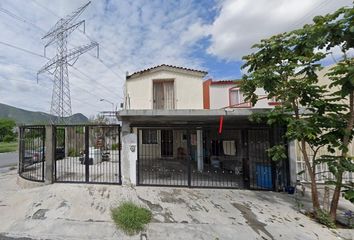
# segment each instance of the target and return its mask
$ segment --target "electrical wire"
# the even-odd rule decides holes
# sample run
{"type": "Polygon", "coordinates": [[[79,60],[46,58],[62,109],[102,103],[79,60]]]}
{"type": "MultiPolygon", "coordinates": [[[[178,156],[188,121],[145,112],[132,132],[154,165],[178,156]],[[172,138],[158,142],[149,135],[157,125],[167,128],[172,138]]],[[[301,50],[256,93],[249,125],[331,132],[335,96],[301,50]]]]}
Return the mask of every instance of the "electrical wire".
{"type": "MultiPolygon", "coordinates": [[[[97,58],[103,65],[115,75],[122,80],[125,81],[125,80],[122,76],[118,74],[105,63],[101,58],[97,58]]],[[[32,0],[36,5],[46,10],[51,13],[55,16],[59,18],[61,18],[60,16],[50,9],[36,1],[37,0],[32,0]]],[[[85,37],[91,41],[97,42],[96,41],[80,29],[78,29],[85,37]]],[[[104,50],[102,45],[100,43],[100,50],[108,55],[106,51],[104,50]]],[[[125,72],[121,69],[118,67],[122,74],[125,74],[125,72]]],[[[90,54],[90,55],[94,57],[94,56],[90,54]]]]}
{"type": "Polygon", "coordinates": [[[298,27],[299,25],[304,23],[305,21],[306,23],[306,19],[311,16],[314,12],[314,11],[319,9],[322,8],[328,4],[331,0],[326,0],[322,2],[320,2],[320,3],[316,5],[312,8],[304,15],[293,24],[289,27],[291,28],[298,27]]]}
{"type": "Polygon", "coordinates": [[[25,49],[11,44],[1,41],[0,40],[0,44],[2,44],[6,46],[11,47],[18,50],[31,54],[35,56],[41,57],[44,58],[42,57],[46,58],[44,56],[34,52],[30,50],[25,49]]]}
{"type": "MultiPolygon", "coordinates": [[[[11,47],[16,49],[39,57],[46,58],[45,56],[38,54],[35,53],[26,49],[10,44],[0,41],[0,44],[7,45],[5,46],[11,47]]],[[[76,84],[71,83],[71,85],[84,91],[88,93],[93,96],[97,97],[98,100],[102,98],[101,97],[92,93],[85,89],[76,85],[76,84]]],[[[83,101],[75,97],[71,96],[71,98],[79,102],[83,103],[96,107],[101,108],[100,106],[96,105],[94,105],[86,101],[83,101]]],[[[51,89],[44,85],[40,84],[38,85],[41,85],[43,87],[51,90],[51,89]]],[[[24,81],[27,82],[34,84],[38,84],[36,82],[24,81]]],[[[20,80],[15,80],[13,79],[10,81],[14,81],[25,82],[20,80]]],[[[52,81],[54,81],[53,79],[52,81]]]]}
{"type": "MultiPolygon", "coordinates": [[[[0,8],[0,10],[2,9],[3,11],[1,12],[3,12],[17,20],[28,24],[35,27],[43,32],[47,32],[44,29],[35,24],[28,20],[21,17],[20,17],[12,12],[3,8],[0,8]]],[[[112,91],[105,87],[104,89],[110,93],[115,95],[116,94],[118,93],[112,92],[112,91]]],[[[107,68],[112,71],[108,66],[104,64],[102,60],[100,60],[106,67],[107,68]]],[[[121,95],[119,95],[117,96],[121,99],[123,99],[121,95]]],[[[36,54],[37,56],[41,56],[44,57],[43,55],[36,54]]],[[[117,75],[118,77],[122,78],[121,76],[117,75]]],[[[93,81],[97,83],[96,79],[95,81],[94,79],[93,81]]],[[[99,83],[98,85],[102,86],[101,87],[103,86],[99,83]]],[[[89,54],[92,56],[94,55],[89,54]]],[[[10,44],[7,45],[10,46],[10,44]]],[[[48,57],[47,59],[49,59],[48,57]]],[[[79,79],[81,79],[80,77],[79,79]]]]}

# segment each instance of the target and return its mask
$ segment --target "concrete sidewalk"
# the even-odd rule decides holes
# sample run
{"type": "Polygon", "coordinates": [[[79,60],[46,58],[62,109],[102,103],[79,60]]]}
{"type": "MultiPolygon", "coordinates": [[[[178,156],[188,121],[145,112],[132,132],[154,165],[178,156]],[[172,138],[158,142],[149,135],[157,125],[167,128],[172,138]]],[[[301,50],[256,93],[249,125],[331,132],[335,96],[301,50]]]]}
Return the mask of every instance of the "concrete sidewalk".
{"type": "Polygon", "coordinates": [[[17,178],[16,171],[12,170],[5,173],[0,174],[0,238],[14,239],[26,237],[30,239],[141,239],[181,239],[185,240],[192,239],[261,239],[265,240],[270,239],[343,239],[340,235],[348,239],[353,239],[354,235],[352,230],[342,231],[330,230],[318,224],[295,210],[295,203],[292,197],[287,194],[261,191],[209,189],[196,189],[157,187],[139,187],[135,188],[107,185],[66,184],[56,184],[44,186],[39,186],[17,178]],[[120,231],[116,229],[110,217],[110,208],[116,206],[121,202],[127,200],[133,201],[150,209],[153,213],[153,221],[148,226],[145,233],[147,237],[139,235],[129,237],[120,231]],[[25,181],[26,188],[22,187],[25,181]]]}

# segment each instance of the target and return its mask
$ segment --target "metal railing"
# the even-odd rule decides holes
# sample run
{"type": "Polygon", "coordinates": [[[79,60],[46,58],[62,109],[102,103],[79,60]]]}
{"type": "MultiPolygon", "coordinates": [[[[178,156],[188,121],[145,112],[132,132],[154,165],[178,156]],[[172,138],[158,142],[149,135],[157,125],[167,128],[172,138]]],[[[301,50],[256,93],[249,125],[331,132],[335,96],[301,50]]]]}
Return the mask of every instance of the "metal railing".
{"type": "Polygon", "coordinates": [[[138,145],[137,180],[138,185],[171,186],[200,187],[217,188],[245,188],[265,190],[272,190],[278,188],[278,184],[287,186],[288,164],[280,164],[279,169],[273,161],[268,157],[267,149],[280,140],[281,136],[274,137],[274,135],[283,133],[270,128],[244,128],[224,129],[220,135],[217,128],[194,128],[167,127],[161,128],[150,128],[137,128],[138,145]],[[277,177],[276,173],[282,173],[281,179],[277,177]]]}
{"type": "Polygon", "coordinates": [[[120,125],[63,125],[41,126],[22,126],[19,130],[19,175],[27,180],[44,182],[48,176],[49,181],[60,182],[85,183],[121,184],[121,130],[120,125]],[[52,138],[45,139],[46,135],[46,130],[50,130],[53,134],[52,138]],[[47,151],[48,165],[45,164],[46,153],[47,151]],[[53,165],[49,162],[53,160],[53,165]]]}
{"type": "Polygon", "coordinates": [[[19,129],[19,175],[24,178],[32,181],[36,181],[43,182],[44,178],[45,148],[45,126],[21,126],[19,129]]]}
{"type": "Polygon", "coordinates": [[[61,125],[55,127],[55,145],[56,153],[54,175],[56,182],[87,183],[121,184],[121,150],[120,125],[61,125]]]}

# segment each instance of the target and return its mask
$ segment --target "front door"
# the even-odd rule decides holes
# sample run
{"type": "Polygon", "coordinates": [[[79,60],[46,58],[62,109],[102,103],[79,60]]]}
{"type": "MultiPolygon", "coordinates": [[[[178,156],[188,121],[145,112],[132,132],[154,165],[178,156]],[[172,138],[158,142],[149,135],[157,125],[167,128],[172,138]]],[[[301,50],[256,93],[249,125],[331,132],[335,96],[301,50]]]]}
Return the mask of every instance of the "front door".
{"type": "Polygon", "coordinates": [[[164,157],[172,157],[173,155],[173,130],[168,130],[162,129],[161,132],[161,156],[164,157]]]}

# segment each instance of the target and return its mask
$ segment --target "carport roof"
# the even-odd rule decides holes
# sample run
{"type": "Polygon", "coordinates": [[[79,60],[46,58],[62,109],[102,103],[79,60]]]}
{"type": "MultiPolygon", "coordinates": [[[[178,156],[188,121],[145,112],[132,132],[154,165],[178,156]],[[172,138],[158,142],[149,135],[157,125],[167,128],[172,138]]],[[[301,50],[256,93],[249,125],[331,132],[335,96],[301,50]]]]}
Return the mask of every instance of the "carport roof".
{"type": "Polygon", "coordinates": [[[137,124],[141,123],[164,124],[195,124],[216,123],[220,120],[220,116],[224,116],[224,122],[227,123],[235,120],[244,122],[248,122],[248,118],[251,114],[256,112],[259,113],[269,111],[269,109],[204,109],[179,109],[177,110],[122,110],[117,113],[117,116],[119,120],[137,124]]]}

